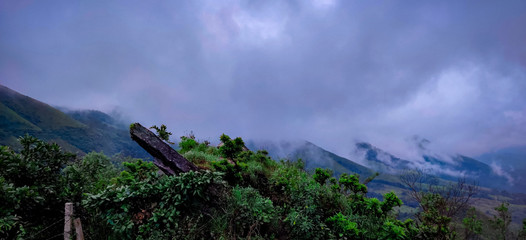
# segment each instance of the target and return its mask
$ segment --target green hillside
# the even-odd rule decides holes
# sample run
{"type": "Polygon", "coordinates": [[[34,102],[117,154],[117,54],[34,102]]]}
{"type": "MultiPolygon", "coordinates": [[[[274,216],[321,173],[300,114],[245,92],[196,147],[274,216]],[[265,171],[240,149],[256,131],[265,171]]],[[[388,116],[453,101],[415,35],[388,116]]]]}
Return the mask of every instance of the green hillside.
{"type": "Polygon", "coordinates": [[[0,86],[0,145],[10,146],[16,149],[21,148],[16,139],[27,134],[31,135],[43,140],[55,142],[65,149],[72,152],[80,154],[85,154],[92,151],[102,151],[106,154],[111,155],[119,153],[130,156],[140,158],[149,158],[149,155],[132,141],[126,128],[118,123],[108,115],[98,111],[71,111],[66,113],[37,100],[23,95],[4,86],[0,86]]]}
{"type": "Polygon", "coordinates": [[[305,163],[307,169],[314,169],[319,167],[324,168],[328,168],[333,170],[335,175],[338,176],[344,173],[356,173],[364,177],[367,177],[375,173],[374,171],[350,160],[337,155],[322,148],[310,142],[305,142],[304,144],[298,147],[291,155],[290,153],[291,159],[302,159],[305,163]]]}
{"type": "Polygon", "coordinates": [[[13,131],[25,130],[36,131],[42,131],[42,129],[35,125],[30,122],[19,115],[14,111],[10,108],[6,106],[2,103],[0,103],[0,128],[5,129],[9,128],[13,131]]]}
{"type": "Polygon", "coordinates": [[[67,128],[85,128],[85,125],[73,119],[62,112],[44,103],[16,92],[4,86],[0,86],[0,102],[6,107],[10,109],[19,116],[42,129],[48,129],[53,130],[67,128]]]}

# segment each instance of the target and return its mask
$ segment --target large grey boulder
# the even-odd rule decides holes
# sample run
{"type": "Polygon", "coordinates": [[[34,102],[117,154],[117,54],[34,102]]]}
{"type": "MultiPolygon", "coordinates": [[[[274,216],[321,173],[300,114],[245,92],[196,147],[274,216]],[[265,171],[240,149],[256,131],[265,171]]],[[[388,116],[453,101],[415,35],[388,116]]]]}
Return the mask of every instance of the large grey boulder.
{"type": "Polygon", "coordinates": [[[151,155],[154,157],[154,164],[166,174],[169,175],[174,175],[182,172],[195,171],[199,170],[194,164],[186,159],[161,139],[148,129],[138,123],[133,123],[130,127],[131,138],[136,142],[151,155]]]}

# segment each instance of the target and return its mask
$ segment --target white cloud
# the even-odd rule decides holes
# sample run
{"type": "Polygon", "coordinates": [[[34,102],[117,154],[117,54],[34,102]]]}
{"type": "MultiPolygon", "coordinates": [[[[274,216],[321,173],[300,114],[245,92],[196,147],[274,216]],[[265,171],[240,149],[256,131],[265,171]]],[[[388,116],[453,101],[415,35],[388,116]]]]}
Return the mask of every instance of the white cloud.
{"type": "Polygon", "coordinates": [[[494,162],[493,161],[490,165],[490,166],[492,169],[493,173],[494,173],[499,176],[505,177],[509,183],[513,185],[515,180],[514,179],[511,175],[502,168],[498,163],[494,162]]]}

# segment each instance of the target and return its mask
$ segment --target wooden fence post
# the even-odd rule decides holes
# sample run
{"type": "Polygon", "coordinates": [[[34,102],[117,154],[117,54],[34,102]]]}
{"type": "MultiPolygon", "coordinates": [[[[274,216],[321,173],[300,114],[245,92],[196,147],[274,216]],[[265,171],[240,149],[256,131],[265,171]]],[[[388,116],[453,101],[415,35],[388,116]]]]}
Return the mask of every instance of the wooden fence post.
{"type": "Polygon", "coordinates": [[[76,240],[84,240],[84,238],[81,222],[80,218],[76,218],[74,221],[74,223],[76,234],[76,240]]]}
{"type": "Polygon", "coordinates": [[[71,225],[72,227],[71,217],[73,214],[73,203],[66,203],[65,206],[65,213],[64,232],[64,240],[70,240],[71,236],[71,225]]]}

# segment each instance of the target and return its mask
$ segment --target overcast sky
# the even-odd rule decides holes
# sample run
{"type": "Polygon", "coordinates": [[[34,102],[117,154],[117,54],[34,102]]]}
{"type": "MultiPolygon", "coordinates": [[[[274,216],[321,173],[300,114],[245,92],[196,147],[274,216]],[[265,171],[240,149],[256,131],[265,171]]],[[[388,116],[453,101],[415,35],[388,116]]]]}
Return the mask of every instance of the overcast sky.
{"type": "Polygon", "coordinates": [[[214,140],[223,132],[235,137],[263,139],[305,139],[345,156],[349,155],[355,141],[367,141],[385,150],[408,158],[414,152],[412,140],[429,139],[429,147],[438,151],[474,156],[495,149],[526,144],[526,1],[363,1],[341,0],[255,1],[131,1],[62,1],[0,0],[0,83],[22,93],[55,106],[120,112],[126,119],[150,125],[165,123],[177,136],[193,131],[198,138],[214,140]]]}

